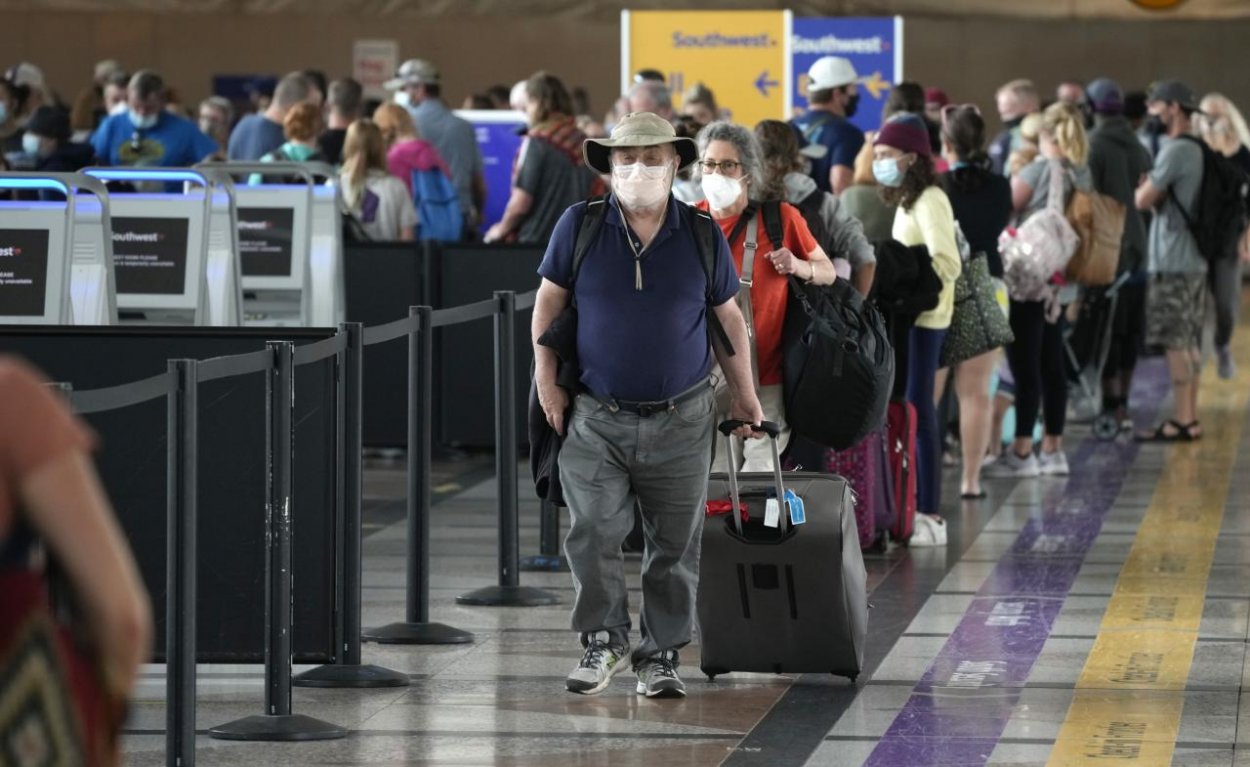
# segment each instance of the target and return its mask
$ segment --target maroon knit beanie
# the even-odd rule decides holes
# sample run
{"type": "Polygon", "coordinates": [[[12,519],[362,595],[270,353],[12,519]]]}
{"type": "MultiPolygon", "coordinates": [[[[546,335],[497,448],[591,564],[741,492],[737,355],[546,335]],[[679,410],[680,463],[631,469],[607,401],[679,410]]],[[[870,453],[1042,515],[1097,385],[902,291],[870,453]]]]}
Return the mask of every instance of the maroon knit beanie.
{"type": "Polygon", "coordinates": [[[876,137],[874,144],[888,146],[906,153],[911,153],[927,157],[931,156],[931,147],[928,132],[923,122],[919,117],[909,114],[900,114],[887,121],[876,137]]]}

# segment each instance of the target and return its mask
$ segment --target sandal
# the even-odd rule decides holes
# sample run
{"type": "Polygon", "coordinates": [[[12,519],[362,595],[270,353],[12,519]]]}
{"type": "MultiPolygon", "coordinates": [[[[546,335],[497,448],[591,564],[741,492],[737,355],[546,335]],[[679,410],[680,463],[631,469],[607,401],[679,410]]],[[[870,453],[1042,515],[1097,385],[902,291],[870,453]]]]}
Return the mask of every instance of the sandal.
{"type": "Polygon", "coordinates": [[[987,498],[987,493],[983,488],[980,492],[976,493],[961,492],[961,499],[966,500],[979,500],[987,498]]]}
{"type": "Polygon", "coordinates": [[[1169,419],[1160,424],[1153,432],[1140,432],[1134,435],[1135,442],[1193,442],[1201,437],[1201,433],[1195,434],[1193,430],[1200,425],[1197,420],[1187,424],[1182,424],[1173,419],[1169,419]],[[1169,425],[1176,430],[1169,434],[1166,430],[1169,425]]]}

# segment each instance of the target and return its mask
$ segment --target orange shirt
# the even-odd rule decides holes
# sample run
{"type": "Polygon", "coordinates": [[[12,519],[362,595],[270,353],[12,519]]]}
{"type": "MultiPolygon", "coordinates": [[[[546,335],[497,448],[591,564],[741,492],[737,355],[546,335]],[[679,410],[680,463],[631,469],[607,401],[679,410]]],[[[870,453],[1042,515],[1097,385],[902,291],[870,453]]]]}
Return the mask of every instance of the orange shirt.
{"type": "Polygon", "coordinates": [[[32,367],[16,358],[0,356],[0,543],[9,535],[20,502],[19,488],[26,478],[52,460],[74,450],[86,450],[92,446],[93,438],[89,430],[73,417],[60,395],[45,386],[44,381],[32,367]]]}
{"type": "MultiPolygon", "coordinates": [[[[788,248],[798,259],[807,260],[807,255],[816,248],[817,244],[799,210],[787,203],[781,203],[783,242],[779,247],[770,242],[766,231],[762,210],[757,213],[757,247],[753,269],[751,295],[759,370],[760,386],[783,384],[783,363],[781,339],[789,292],[787,277],[778,273],[766,256],[781,246],[788,248]]],[[[729,243],[737,272],[742,274],[745,234],[739,234],[736,240],[729,243]]],[[[740,216],[716,220],[728,239],[740,216]]],[[[709,210],[708,202],[702,201],[696,206],[705,211],[709,210]]],[[[800,271],[800,277],[806,277],[805,271],[800,271]]]]}

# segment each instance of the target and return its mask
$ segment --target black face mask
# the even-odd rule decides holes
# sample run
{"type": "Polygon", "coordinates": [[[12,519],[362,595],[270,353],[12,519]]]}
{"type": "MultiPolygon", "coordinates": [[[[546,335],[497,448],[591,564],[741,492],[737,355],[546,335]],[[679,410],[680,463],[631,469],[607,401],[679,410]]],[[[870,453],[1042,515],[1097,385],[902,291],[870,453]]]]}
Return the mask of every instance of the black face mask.
{"type": "Polygon", "coordinates": [[[860,95],[857,93],[850,96],[844,107],[845,117],[850,118],[856,114],[860,99],[860,95]]]}
{"type": "Polygon", "coordinates": [[[1014,129],[1020,126],[1024,120],[1024,116],[1020,116],[1012,119],[1003,121],[1004,126],[1008,129],[1014,129]]]}
{"type": "Polygon", "coordinates": [[[1143,126],[1144,130],[1151,135],[1163,135],[1167,133],[1167,127],[1159,115],[1150,115],[1146,120],[1143,126]]]}

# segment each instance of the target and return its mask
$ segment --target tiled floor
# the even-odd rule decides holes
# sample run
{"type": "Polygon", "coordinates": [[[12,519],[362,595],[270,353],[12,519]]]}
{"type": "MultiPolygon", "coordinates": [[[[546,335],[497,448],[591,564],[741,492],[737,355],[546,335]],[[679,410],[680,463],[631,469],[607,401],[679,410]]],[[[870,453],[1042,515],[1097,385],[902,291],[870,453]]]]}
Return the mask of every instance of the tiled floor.
{"type": "MultiPolygon", "coordinates": [[[[952,473],[945,482],[951,543],[946,549],[898,549],[868,558],[871,611],[865,673],[856,685],[827,675],[786,676],[730,674],[709,685],[698,672],[698,641],[681,658],[690,693],[683,701],[642,700],[625,674],[603,695],[583,698],[563,691],[563,678],[580,656],[576,637],[567,629],[573,582],[567,573],[524,573],[521,582],[559,596],[560,605],[522,608],[457,606],[455,596],[497,582],[495,491],[489,459],[440,462],[431,532],[430,619],[475,633],[473,644],[441,646],[364,645],[364,660],[411,674],[410,688],[377,690],[294,690],[294,710],[349,728],[347,739],[314,743],[238,743],[209,739],[206,728],[262,710],[263,676],[255,666],[200,666],[197,759],[202,765],[647,765],[1054,765],[1095,764],[1250,765],[1243,741],[1250,710],[1240,704],[1250,676],[1246,650],[1250,623],[1250,434],[1246,424],[1250,342],[1238,360],[1248,374],[1234,384],[1206,382],[1203,419],[1209,434],[1197,445],[1165,446],[1088,440],[1085,427],[1073,426],[1067,447],[1074,471],[1069,479],[993,480],[985,502],[960,502],[952,473]]],[[[403,619],[406,558],[402,466],[374,463],[366,477],[364,625],[371,626],[403,619]]],[[[125,738],[128,764],[164,764],[163,667],[152,666],[145,677],[125,738]]],[[[1136,395],[1143,424],[1166,406],[1158,361],[1136,395]]],[[[522,555],[538,551],[537,506],[522,492],[522,555]]],[[[636,580],[638,557],[626,559],[636,580]]]]}

